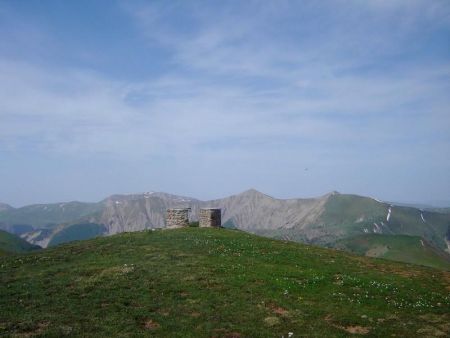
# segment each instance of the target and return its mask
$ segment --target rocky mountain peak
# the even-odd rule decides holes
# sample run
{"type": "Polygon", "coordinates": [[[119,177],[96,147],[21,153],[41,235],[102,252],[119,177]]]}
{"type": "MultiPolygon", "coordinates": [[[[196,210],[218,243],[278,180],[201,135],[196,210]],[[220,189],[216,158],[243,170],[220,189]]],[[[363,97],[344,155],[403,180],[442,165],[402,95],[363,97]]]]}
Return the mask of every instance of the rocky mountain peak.
{"type": "Polygon", "coordinates": [[[255,197],[267,197],[272,198],[272,197],[261,192],[253,188],[251,188],[239,194],[238,195],[238,196],[255,197]]]}

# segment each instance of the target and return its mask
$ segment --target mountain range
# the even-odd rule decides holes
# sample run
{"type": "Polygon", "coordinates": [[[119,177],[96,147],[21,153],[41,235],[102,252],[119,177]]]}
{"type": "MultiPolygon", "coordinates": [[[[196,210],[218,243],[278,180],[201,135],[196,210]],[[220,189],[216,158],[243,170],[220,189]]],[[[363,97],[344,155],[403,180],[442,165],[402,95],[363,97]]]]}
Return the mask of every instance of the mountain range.
{"type": "MultiPolygon", "coordinates": [[[[222,209],[222,221],[224,227],[235,228],[263,236],[350,250],[352,240],[359,241],[358,236],[387,235],[377,238],[376,242],[378,246],[382,237],[389,238],[390,244],[383,246],[394,250],[391,236],[404,235],[417,237],[417,243],[422,240],[423,248],[433,247],[437,252],[440,260],[450,257],[446,252],[450,252],[450,213],[440,210],[426,210],[384,202],[368,197],[332,192],[318,198],[294,199],[277,199],[252,189],[239,194],[215,200],[203,201],[194,198],[158,192],[148,192],[140,194],[113,195],[97,203],[70,202],[66,203],[40,204],[16,208],[0,204],[0,229],[13,233],[33,244],[43,247],[52,246],[66,242],[120,233],[165,227],[165,212],[167,208],[190,207],[191,211],[190,217],[192,221],[198,220],[199,209],[203,207],[217,207],[222,209]]],[[[367,252],[357,252],[363,254],[372,255],[371,249],[367,247],[367,252]]]]}

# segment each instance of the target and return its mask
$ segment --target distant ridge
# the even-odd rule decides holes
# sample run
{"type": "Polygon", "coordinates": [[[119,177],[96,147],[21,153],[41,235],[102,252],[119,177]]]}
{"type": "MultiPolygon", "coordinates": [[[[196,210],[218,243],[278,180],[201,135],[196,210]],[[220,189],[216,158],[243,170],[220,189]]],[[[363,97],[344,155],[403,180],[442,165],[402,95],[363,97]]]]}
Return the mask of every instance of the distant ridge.
{"type": "Polygon", "coordinates": [[[222,223],[224,227],[235,228],[263,236],[330,247],[335,246],[338,241],[366,234],[400,235],[417,236],[436,248],[446,255],[445,251],[450,251],[450,240],[447,235],[450,227],[450,214],[396,205],[369,197],[341,193],[333,191],[317,198],[300,198],[278,199],[254,189],[250,189],[224,198],[204,201],[191,197],[174,195],[162,192],[148,192],[133,194],[120,194],[112,195],[97,203],[88,203],[76,202],[32,205],[0,212],[0,229],[16,233],[31,243],[44,246],[98,236],[165,227],[165,213],[167,208],[191,208],[191,221],[198,220],[199,209],[206,207],[222,208],[222,223]]]}
{"type": "Polygon", "coordinates": [[[0,203],[0,212],[8,210],[10,210],[14,209],[13,207],[9,205],[4,203],[0,203]]]}

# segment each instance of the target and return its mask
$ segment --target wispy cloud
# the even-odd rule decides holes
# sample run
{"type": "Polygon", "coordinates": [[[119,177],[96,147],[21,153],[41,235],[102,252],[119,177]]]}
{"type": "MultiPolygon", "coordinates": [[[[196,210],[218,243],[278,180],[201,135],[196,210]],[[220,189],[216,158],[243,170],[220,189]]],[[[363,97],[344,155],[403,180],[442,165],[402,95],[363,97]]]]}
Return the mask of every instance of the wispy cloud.
{"type": "Polygon", "coordinates": [[[369,142],[375,137],[393,142],[406,136],[422,135],[431,127],[433,131],[448,127],[447,109],[448,100],[442,98],[444,92],[436,77],[449,76],[448,69],[427,71],[412,77],[369,80],[352,76],[315,80],[311,80],[310,88],[289,88],[271,91],[243,86],[214,84],[183,78],[164,78],[146,83],[123,83],[107,79],[98,74],[78,71],[60,71],[56,74],[19,63],[1,62],[0,70],[3,79],[0,92],[2,124],[0,130],[2,143],[10,147],[21,143],[23,137],[36,137],[32,144],[54,150],[105,151],[115,153],[163,152],[187,146],[192,147],[210,142],[245,139],[265,140],[269,146],[271,141],[296,137],[307,140],[309,146],[316,141],[341,142],[347,140],[351,142],[363,139],[369,142]],[[405,130],[397,124],[398,120],[414,122],[405,130]],[[319,92],[318,96],[302,94],[302,90],[319,92]],[[135,149],[135,143],[143,146],[135,149]]]}
{"type": "MultiPolygon", "coordinates": [[[[182,168],[187,158],[201,163],[236,162],[244,180],[255,167],[263,164],[276,171],[280,162],[294,169],[314,164],[321,177],[333,174],[330,168],[344,172],[350,163],[375,175],[374,165],[387,172],[397,165],[397,173],[425,156],[446,168],[450,167],[449,160],[443,159],[440,152],[450,148],[450,100],[447,94],[450,90],[449,48],[429,45],[429,39],[441,41],[450,29],[450,6],[444,1],[427,2],[381,1],[277,2],[277,4],[256,1],[243,3],[227,2],[216,7],[206,3],[162,2],[150,3],[121,3],[120,8],[133,25],[140,42],[154,49],[164,50],[167,59],[157,61],[166,65],[156,74],[143,79],[121,79],[107,72],[75,63],[69,65],[38,62],[23,53],[21,58],[0,49],[0,149],[4,151],[32,150],[59,154],[98,153],[120,158],[169,157],[182,168]],[[379,163],[379,156],[391,164],[379,163]]],[[[0,34],[9,37],[8,47],[13,50],[23,48],[10,37],[24,35],[30,28],[9,22],[10,32],[0,34]]],[[[59,41],[49,34],[43,41],[50,50],[57,49],[59,41]]],[[[288,169],[291,180],[301,179],[288,169]]]]}

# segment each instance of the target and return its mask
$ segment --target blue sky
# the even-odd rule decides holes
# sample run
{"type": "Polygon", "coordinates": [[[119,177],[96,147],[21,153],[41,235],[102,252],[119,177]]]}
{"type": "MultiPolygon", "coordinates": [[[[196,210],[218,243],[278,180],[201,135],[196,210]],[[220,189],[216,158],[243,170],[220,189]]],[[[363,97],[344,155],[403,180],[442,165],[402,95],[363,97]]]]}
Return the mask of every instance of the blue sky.
{"type": "Polygon", "coordinates": [[[252,187],[279,198],[319,196],[333,190],[372,196],[386,200],[431,203],[450,200],[450,4],[448,0],[296,1],[2,1],[0,6],[0,201],[17,206],[31,203],[75,200],[96,201],[114,193],[162,191],[205,199],[223,197],[252,187]]]}

